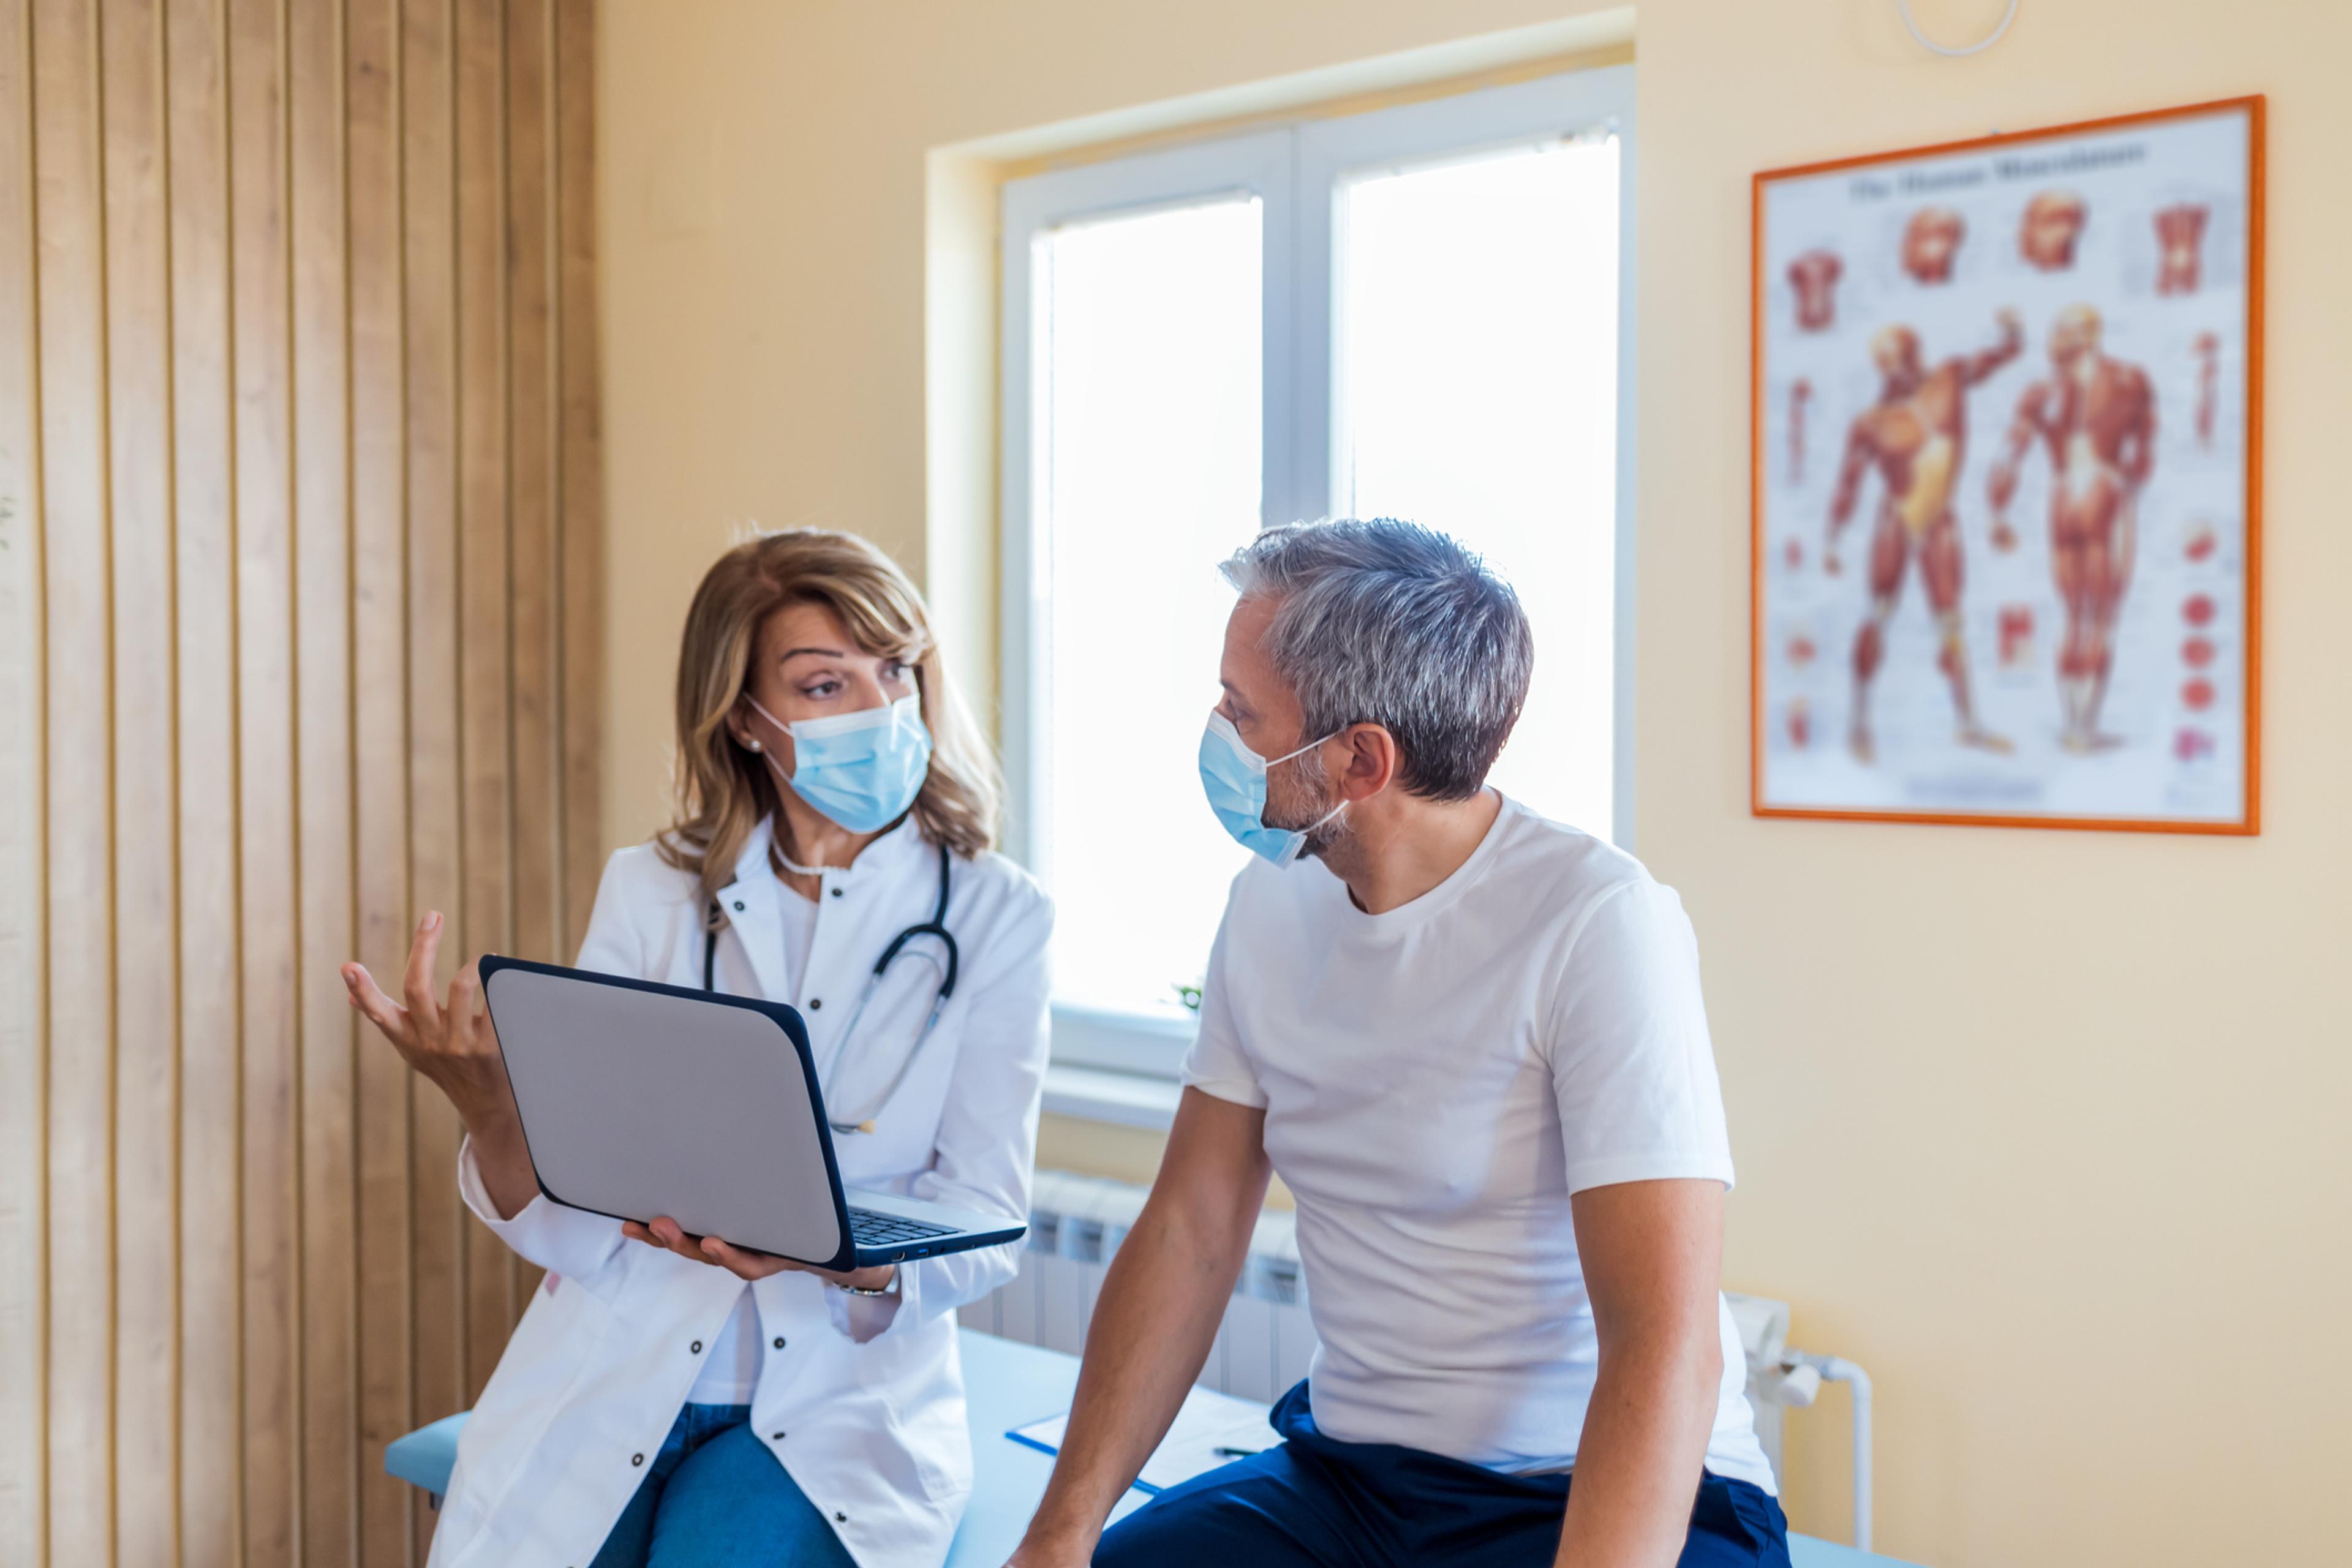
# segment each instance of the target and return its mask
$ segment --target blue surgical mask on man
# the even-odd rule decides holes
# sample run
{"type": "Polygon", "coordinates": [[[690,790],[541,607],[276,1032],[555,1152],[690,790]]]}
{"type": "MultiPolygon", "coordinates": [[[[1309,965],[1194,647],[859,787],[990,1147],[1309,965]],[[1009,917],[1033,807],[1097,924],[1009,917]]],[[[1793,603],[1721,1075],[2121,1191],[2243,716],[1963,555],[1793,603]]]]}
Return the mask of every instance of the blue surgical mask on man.
{"type": "Polygon", "coordinates": [[[1344,799],[1306,829],[1286,829],[1268,826],[1264,822],[1268,769],[1312,750],[1332,737],[1328,735],[1275,759],[1265,760],[1254,752],[1223,713],[1211,711],[1199,752],[1199,770],[1209,804],[1221,824],[1235,841],[1275,866],[1286,866],[1297,858],[1313,832],[1336,817],[1346,804],[1344,799]]]}
{"type": "Polygon", "coordinates": [[[912,806],[927,776],[933,742],[921,719],[919,696],[911,695],[880,707],[785,723],[745,694],[753,710],[793,738],[795,765],[788,776],[771,754],[761,752],[770,766],[805,804],[852,833],[874,833],[900,817],[912,806]]]}

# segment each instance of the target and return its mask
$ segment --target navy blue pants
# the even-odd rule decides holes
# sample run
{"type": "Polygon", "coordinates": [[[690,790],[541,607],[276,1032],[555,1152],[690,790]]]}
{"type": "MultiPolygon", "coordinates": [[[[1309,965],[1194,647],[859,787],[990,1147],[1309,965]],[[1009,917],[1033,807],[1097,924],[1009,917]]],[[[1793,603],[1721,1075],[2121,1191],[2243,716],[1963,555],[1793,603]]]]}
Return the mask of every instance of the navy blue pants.
{"type": "MultiPolygon", "coordinates": [[[[1203,1563],[1251,1568],[1386,1568],[1408,1563],[1464,1568],[1548,1568],[1557,1554],[1570,1479],[1568,1475],[1515,1477],[1401,1446],[1339,1442],[1316,1430],[1304,1381],[1276,1405],[1271,1421],[1285,1443],[1172,1488],[1107,1531],[1093,1558],[1095,1568],[1195,1568],[1203,1563]]],[[[1705,1474],[1678,1568],[1789,1568],[1785,1518],[1777,1501],[1756,1485],[1705,1474]]]]}

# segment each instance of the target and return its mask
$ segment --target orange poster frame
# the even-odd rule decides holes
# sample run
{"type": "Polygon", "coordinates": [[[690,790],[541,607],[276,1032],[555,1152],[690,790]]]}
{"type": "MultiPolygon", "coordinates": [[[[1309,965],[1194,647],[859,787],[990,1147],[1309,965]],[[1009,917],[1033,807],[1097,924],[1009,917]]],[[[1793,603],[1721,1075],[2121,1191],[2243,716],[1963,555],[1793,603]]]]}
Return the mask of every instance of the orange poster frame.
{"type": "Polygon", "coordinates": [[[2248,837],[2260,833],[2261,765],[2263,384],[2265,258],[2266,96],[2253,94],[1756,172],[1751,182],[1750,396],[1750,816],[1769,818],[2248,837]],[[1766,524],[1766,195],[1775,181],[1990,148],[2240,110],[2248,115],[2246,347],[2244,416],[2244,547],[2243,764],[2241,814],[2236,821],[2019,815],[1945,810],[1843,809],[1767,805],[1765,800],[1766,524]]]}

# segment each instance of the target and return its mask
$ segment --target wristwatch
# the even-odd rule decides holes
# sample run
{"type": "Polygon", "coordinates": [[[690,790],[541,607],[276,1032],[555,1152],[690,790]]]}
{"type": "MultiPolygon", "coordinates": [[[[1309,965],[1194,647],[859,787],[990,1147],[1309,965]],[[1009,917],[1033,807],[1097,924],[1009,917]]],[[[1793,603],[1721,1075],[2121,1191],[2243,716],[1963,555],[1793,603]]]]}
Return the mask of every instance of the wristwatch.
{"type": "Polygon", "coordinates": [[[892,1278],[889,1285],[877,1289],[869,1289],[836,1282],[836,1288],[848,1294],[864,1297],[884,1297],[898,1294],[898,1278],[894,1268],[892,1278]]]}

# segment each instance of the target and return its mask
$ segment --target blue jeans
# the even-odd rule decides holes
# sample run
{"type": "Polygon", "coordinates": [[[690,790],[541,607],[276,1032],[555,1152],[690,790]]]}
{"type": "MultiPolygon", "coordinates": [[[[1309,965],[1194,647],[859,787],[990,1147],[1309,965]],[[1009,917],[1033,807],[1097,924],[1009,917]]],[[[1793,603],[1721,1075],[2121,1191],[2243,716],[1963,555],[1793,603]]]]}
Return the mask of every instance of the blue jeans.
{"type": "MultiPolygon", "coordinates": [[[[1304,1381],[1276,1404],[1271,1421],[1285,1443],[1171,1489],[1110,1528],[1095,1552],[1094,1568],[1193,1568],[1208,1563],[1262,1568],[1391,1568],[1441,1563],[1452,1568],[1548,1568],[1557,1555],[1570,1479],[1569,1475],[1515,1477],[1410,1447],[1333,1440],[1316,1429],[1304,1381]]],[[[1707,1473],[1702,1477],[1679,1568],[1789,1568],[1785,1520],[1777,1502],[1756,1485],[1707,1473]]]]}
{"type": "Polygon", "coordinates": [[[854,1568],[853,1561],[824,1518],[749,1426],[749,1406],[689,1405],[684,1406],[639,1488],[593,1560],[591,1568],[698,1568],[723,1564],[755,1568],[854,1568]]]}

